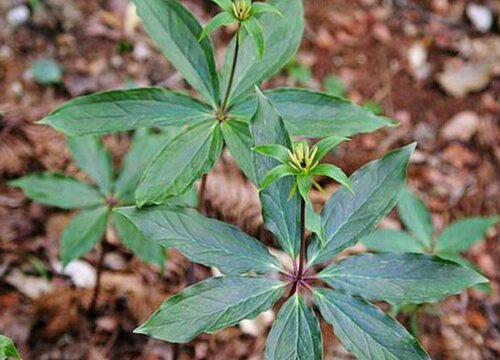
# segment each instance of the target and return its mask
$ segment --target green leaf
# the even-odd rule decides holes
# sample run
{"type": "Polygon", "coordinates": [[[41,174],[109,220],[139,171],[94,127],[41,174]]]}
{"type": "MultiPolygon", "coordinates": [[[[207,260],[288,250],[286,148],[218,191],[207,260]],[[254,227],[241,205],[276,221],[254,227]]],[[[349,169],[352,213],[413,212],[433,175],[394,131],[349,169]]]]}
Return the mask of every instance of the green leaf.
{"type": "Polygon", "coordinates": [[[429,211],[424,202],[411,193],[409,189],[404,189],[401,194],[398,203],[398,213],[405,226],[415,238],[419,240],[425,247],[430,248],[432,241],[434,229],[429,211]]]}
{"type": "Polygon", "coordinates": [[[297,171],[293,169],[293,168],[286,164],[282,164],[270,170],[266,175],[260,186],[259,191],[261,191],[280,179],[284,178],[284,177],[296,175],[297,171]]]}
{"type": "Polygon", "coordinates": [[[379,254],[363,254],[350,257],[334,265],[327,268],[320,273],[320,277],[332,287],[345,291],[352,295],[358,295],[369,300],[378,301],[382,300],[392,303],[421,303],[437,301],[445,297],[459,293],[463,290],[476,284],[489,281],[476,272],[449,261],[433,256],[421,254],[409,254],[381,253],[379,254]]]}
{"type": "MultiPolygon", "coordinates": [[[[347,100],[319,92],[296,88],[282,88],[266,91],[265,93],[277,111],[283,118],[292,135],[320,138],[331,135],[346,136],[351,136],[361,133],[371,132],[385,126],[393,127],[398,125],[397,121],[384,117],[375,115],[370,111],[347,100]]],[[[237,105],[232,111],[233,116],[245,118],[250,118],[254,112],[256,105],[254,97],[249,97],[237,105]]]]}
{"type": "Polygon", "coordinates": [[[405,183],[407,165],[411,154],[415,148],[415,143],[391,152],[381,159],[369,163],[354,173],[350,178],[353,192],[344,187],[336,191],[324,207],[321,214],[325,231],[325,246],[321,251],[320,242],[314,238],[308,250],[309,263],[316,264],[329,259],[346,248],[353,245],[360,239],[369,234],[381,219],[388,214],[396,204],[399,194],[405,183]]]}
{"type": "Polygon", "coordinates": [[[275,159],[282,163],[285,163],[289,161],[289,152],[288,154],[289,149],[281,145],[276,144],[272,144],[270,145],[262,145],[256,146],[253,150],[262,155],[264,155],[275,159]]]}
{"type": "Polygon", "coordinates": [[[139,207],[149,204],[160,204],[170,197],[181,195],[188,191],[192,186],[203,174],[207,173],[212,169],[222,150],[223,140],[219,125],[213,120],[207,120],[183,130],[163,147],[148,166],[145,171],[136,192],[136,200],[139,207]]]}
{"type": "Polygon", "coordinates": [[[83,208],[95,207],[104,204],[104,200],[102,196],[96,189],[85,183],[79,181],[73,178],[54,173],[47,172],[31,174],[8,183],[12,186],[22,188],[27,197],[39,203],[64,209],[83,208]]]}
{"type": "Polygon", "coordinates": [[[371,250],[382,252],[413,253],[423,253],[425,250],[420,242],[405,232],[399,230],[385,229],[379,229],[360,240],[371,250]]]}
{"type": "Polygon", "coordinates": [[[287,300],[280,310],[267,339],[265,356],[265,360],[286,360],[297,359],[322,360],[322,336],[319,322],[314,313],[301,296],[295,294],[287,300]]]}
{"type": "Polygon", "coordinates": [[[323,82],[323,85],[326,93],[333,96],[340,97],[345,97],[347,91],[346,86],[341,78],[333,74],[331,74],[326,77],[323,82]]]}
{"type": "Polygon", "coordinates": [[[248,124],[244,122],[235,119],[231,119],[228,121],[223,122],[221,127],[225,143],[234,159],[247,178],[251,180],[255,185],[257,182],[257,175],[254,166],[254,155],[252,150],[253,142],[248,124]]]}
{"type": "MultiPolygon", "coordinates": [[[[243,98],[257,85],[275,75],[296,53],[300,45],[304,28],[304,16],[302,0],[274,0],[269,3],[283,14],[283,17],[278,17],[273,14],[263,14],[259,20],[264,30],[264,42],[268,48],[261,59],[251,37],[244,37],[240,49],[231,96],[230,105],[236,104],[243,98]]],[[[223,73],[223,93],[225,93],[228,85],[236,38],[234,39],[227,50],[223,73]]],[[[253,112],[248,115],[249,119],[253,112]]]]}
{"type": "Polygon", "coordinates": [[[123,160],[120,173],[115,185],[115,193],[121,205],[131,205],[135,203],[135,192],[144,171],[154,157],[163,146],[175,136],[177,129],[170,129],[159,132],[150,129],[143,128],[136,130],[129,150],[123,160]]]}
{"type": "Polygon", "coordinates": [[[101,134],[131,130],[141,127],[161,127],[182,125],[196,123],[213,117],[211,108],[189,96],[160,88],[137,88],[139,89],[116,90],[97,93],[91,95],[80,97],[65,103],[39,122],[43,124],[47,124],[69,136],[78,136],[90,134],[101,134]]]}
{"type": "MultiPolygon", "coordinates": [[[[443,259],[455,262],[459,264],[464,267],[468,268],[482,274],[482,270],[475,264],[462,256],[458,254],[446,253],[438,253],[437,256],[443,259]]],[[[492,294],[492,289],[490,283],[481,283],[474,286],[474,289],[488,294],[492,294]]]]}
{"type": "Polygon", "coordinates": [[[262,26],[259,21],[255,18],[250,18],[242,23],[243,27],[254,41],[258,51],[260,59],[262,59],[264,52],[265,43],[264,34],[264,30],[262,26]]]}
{"type": "Polygon", "coordinates": [[[7,337],[3,335],[0,334],[0,359],[13,358],[17,360],[21,360],[21,356],[17,350],[13,341],[7,337]]]}
{"type": "Polygon", "coordinates": [[[72,260],[76,259],[84,255],[94,247],[104,235],[108,221],[109,209],[106,207],[100,207],[95,209],[83,210],[77,216],[72,219],[63,232],[61,239],[61,244],[60,255],[64,267],[69,264],[72,260]]]}
{"type": "Polygon", "coordinates": [[[314,295],[314,300],[325,320],[334,326],[335,335],[339,338],[346,349],[356,355],[357,359],[412,360],[430,360],[429,356],[414,337],[398,322],[375,306],[367,302],[336,291],[325,289],[316,289],[314,295]]]}
{"type": "Polygon", "coordinates": [[[309,195],[309,193],[311,189],[311,177],[306,175],[297,175],[296,178],[297,186],[299,193],[304,201],[306,202],[310,202],[309,195]]]}
{"type": "Polygon", "coordinates": [[[204,217],[194,210],[171,205],[162,205],[140,209],[129,207],[119,208],[114,211],[124,216],[148,239],[156,242],[166,247],[174,247],[192,261],[208,266],[214,266],[218,268],[224,273],[239,274],[251,271],[262,273],[279,270],[280,266],[278,261],[274,258],[260,242],[235,227],[216,220],[204,217]]]}
{"type": "Polygon", "coordinates": [[[237,22],[237,19],[236,19],[230,14],[226,12],[221,12],[223,13],[220,13],[210,20],[203,30],[202,34],[200,36],[200,41],[204,39],[204,38],[212,33],[220,27],[229,25],[237,22]]]}
{"type": "Polygon", "coordinates": [[[324,138],[314,145],[318,148],[317,156],[316,154],[317,159],[321,159],[325,157],[331,150],[339,144],[344,141],[349,141],[350,139],[344,137],[334,136],[331,136],[324,138]]]}
{"type": "Polygon", "coordinates": [[[77,165],[81,169],[95,181],[103,195],[107,196],[111,195],[113,184],[113,169],[112,160],[109,152],[100,138],[95,136],[84,136],[80,137],[68,138],[67,142],[77,165]]]}
{"type": "Polygon", "coordinates": [[[352,186],[350,181],[347,175],[338,167],[331,164],[318,164],[311,172],[311,174],[319,176],[325,176],[330,178],[336,181],[351,191],[352,191],[352,186]]]}
{"type": "Polygon", "coordinates": [[[230,0],[211,0],[215,3],[222,9],[227,12],[232,13],[233,11],[233,2],[230,0]]]}
{"type": "Polygon", "coordinates": [[[63,72],[61,67],[55,60],[51,59],[41,59],[34,63],[32,67],[31,66],[31,71],[36,82],[42,85],[47,85],[58,84],[63,81],[63,72]]]}
{"type": "Polygon", "coordinates": [[[306,212],[305,217],[305,223],[306,221],[305,227],[317,235],[323,246],[324,243],[324,238],[325,236],[320,214],[316,213],[313,207],[312,202],[306,202],[305,207],[306,212]]]}
{"type": "Polygon", "coordinates": [[[260,2],[254,2],[252,5],[252,15],[254,16],[258,16],[265,13],[271,13],[275,15],[279,16],[283,18],[284,16],[277,8],[273,6],[268,3],[260,2]]]}
{"type": "Polygon", "coordinates": [[[149,263],[156,265],[163,269],[166,258],[166,254],[165,249],[158,244],[145,238],[127,218],[116,213],[113,213],[113,223],[117,233],[123,244],[142,260],[149,263]]]}
{"type": "Polygon", "coordinates": [[[235,325],[245,319],[253,319],[261,313],[271,308],[284,292],[284,284],[278,281],[259,277],[229,276],[227,277],[211,278],[188,288],[165,301],[162,305],[144,324],[134,331],[136,333],[145,334],[155,338],[175,343],[187,343],[201,333],[215,333],[227,327],[235,325]]]}
{"type": "MultiPolygon", "coordinates": [[[[260,192],[260,197],[265,225],[276,237],[282,249],[294,258],[298,255],[300,244],[300,196],[296,194],[289,198],[295,180],[285,178],[276,182],[260,192]]],[[[256,146],[271,144],[278,144],[291,149],[291,141],[286,128],[282,120],[277,114],[271,104],[260,91],[257,91],[259,105],[250,125],[250,129],[256,146]]],[[[269,171],[281,163],[276,160],[254,153],[256,174],[258,180],[257,185],[260,185],[269,171]]]]}
{"type": "Polygon", "coordinates": [[[192,87],[198,90],[203,97],[213,105],[217,104],[219,100],[219,91],[218,76],[215,64],[213,48],[209,38],[198,41],[203,30],[197,19],[177,0],[133,0],[145,28],[150,36],[162,50],[164,54],[192,87]]]}
{"type": "Polygon", "coordinates": [[[459,252],[467,250],[473,245],[483,239],[488,229],[500,222],[500,216],[492,216],[490,217],[475,217],[469,218],[459,221],[453,223],[442,232],[436,243],[436,250],[438,253],[445,252],[459,252]]]}

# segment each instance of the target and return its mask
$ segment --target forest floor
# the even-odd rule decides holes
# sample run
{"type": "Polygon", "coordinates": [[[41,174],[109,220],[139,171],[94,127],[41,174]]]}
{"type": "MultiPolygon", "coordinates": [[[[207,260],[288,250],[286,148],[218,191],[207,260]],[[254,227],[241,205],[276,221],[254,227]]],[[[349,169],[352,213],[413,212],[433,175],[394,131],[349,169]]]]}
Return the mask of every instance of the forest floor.
{"type": "MultiPolygon", "coordinates": [[[[29,2],[21,0],[0,1],[0,332],[13,338],[26,359],[171,359],[173,346],[130,333],[142,321],[167,297],[186,286],[187,261],[173,250],[163,273],[133,258],[111,235],[113,250],[105,260],[104,290],[99,301],[100,314],[91,321],[84,315],[90,299],[97,253],[93,251],[75,266],[71,274],[61,275],[58,254],[60,233],[73,214],[31,203],[20,191],[7,186],[7,181],[37,170],[59,171],[82,177],[71,159],[63,136],[48,127],[33,124],[59,104],[71,98],[97,91],[133,85],[155,85],[186,90],[186,85],[127,12],[126,0],[59,0],[29,1],[35,6],[25,18],[11,13],[29,2]],[[30,67],[41,58],[54,58],[64,71],[61,83],[45,87],[36,82],[30,67]]],[[[494,18],[491,28],[481,31],[485,18],[473,22],[467,14],[472,2],[460,0],[392,1],[360,0],[306,0],[306,32],[296,62],[263,86],[294,85],[322,89],[326,78],[334,74],[345,86],[345,95],[357,103],[376,102],[385,115],[398,119],[402,126],[357,136],[329,159],[350,173],[393,148],[418,140],[418,149],[410,162],[409,183],[429,205],[434,223],[439,230],[452,221],[466,216],[499,214],[500,201],[500,3],[494,0],[473,2],[484,6],[494,18]]],[[[419,317],[420,339],[433,359],[495,360],[500,358],[500,238],[498,228],[466,254],[491,281],[491,295],[472,290],[423,309],[419,317]]],[[[271,240],[264,230],[255,189],[246,181],[227,154],[208,179],[208,214],[235,224],[266,241],[271,240]]],[[[254,321],[226,329],[215,335],[203,335],[180,349],[182,359],[261,359],[273,311],[254,321]]],[[[334,337],[332,328],[323,322],[325,359],[352,359],[334,337]]],[[[129,134],[107,136],[106,141],[118,163],[129,145],[129,134]]],[[[209,1],[191,0],[185,3],[205,22],[218,11],[209,1]]],[[[222,61],[230,31],[221,31],[216,38],[218,61],[222,61]]],[[[390,214],[382,226],[400,227],[396,214],[390,214]]],[[[210,269],[196,267],[197,281],[209,276],[210,269]]],[[[336,186],[325,183],[330,192],[336,186]]],[[[364,251],[360,245],[350,251],[364,251]]]]}

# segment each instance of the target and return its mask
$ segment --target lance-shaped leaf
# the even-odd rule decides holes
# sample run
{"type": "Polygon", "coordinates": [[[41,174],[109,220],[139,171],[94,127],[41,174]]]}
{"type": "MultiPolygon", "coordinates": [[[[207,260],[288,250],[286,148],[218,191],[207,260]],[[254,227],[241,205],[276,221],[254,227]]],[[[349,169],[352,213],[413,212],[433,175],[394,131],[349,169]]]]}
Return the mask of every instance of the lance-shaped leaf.
{"type": "Polygon", "coordinates": [[[223,140],[219,124],[212,120],[208,120],[190,127],[182,131],[163,147],[148,166],[145,171],[136,192],[136,200],[139,207],[148,204],[160,204],[170,197],[181,195],[188,191],[197,179],[212,169],[222,150],[223,140]]]}
{"type": "Polygon", "coordinates": [[[93,136],[85,136],[81,137],[68,138],[68,144],[71,150],[74,159],[77,165],[94,180],[102,193],[106,196],[111,194],[113,186],[113,169],[111,157],[103,142],[99,137],[93,136]]]}
{"type": "Polygon", "coordinates": [[[122,162],[121,170],[115,185],[115,194],[121,205],[132,205],[135,201],[135,191],[144,171],[154,157],[158,152],[168,141],[174,137],[177,131],[173,129],[168,129],[158,133],[150,129],[143,128],[136,130],[130,148],[122,162]]]}
{"type": "Polygon", "coordinates": [[[260,59],[262,59],[264,52],[265,41],[264,36],[264,30],[262,26],[259,21],[255,18],[250,18],[242,23],[243,27],[254,41],[259,54],[260,59]]]}
{"type": "Polygon", "coordinates": [[[322,360],[322,339],[320,325],[318,320],[311,308],[307,305],[300,295],[296,294],[290,297],[280,310],[277,318],[267,338],[265,357],[266,360],[282,360],[299,359],[322,360]]]}
{"type": "Polygon", "coordinates": [[[234,325],[245,319],[252,319],[261,313],[271,308],[276,301],[280,298],[284,290],[284,284],[278,281],[260,277],[226,276],[228,277],[212,278],[187,288],[178,294],[165,301],[159,309],[141,326],[134,332],[148,335],[155,338],[175,343],[186,343],[202,333],[214,333],[229,326],[234,325]]]}
{"type": "Polygon", "coordinates": [[[60,254],[63,266],[66,266],[69,262],[82,256],[92,249],[103,236],[105,232],[109,213],[109,209],[105,207],[99,207],[99,208],[84,210],[80,212],[77,216],[73,218],[63,232],[61,240],[61,247],[60,254]]]}
{"type": "Polygon", "coordinates": [[[215,3],[222,9],[227,12],[232,13],[233,11],[233,4],[232,0],[211,0],[215,3]]]}
{"type": "Polygon", "coordinates": [[[213,105],[218,104],[219,96],[218,75],[216,71],[213,49],[209,37],[199,41],[203,29],[196,18],[177,0],[133,0],[147,32],[160,48],[164,54],[192,87],[198,90],[203,97],[213,105]]]}
{"type": "Polygon", "coordinates": [[[79,181],[73,178],[54,173],[38,173],[26,176],[8,183],[12,186],[19,187],[25,192],[26,196],[40,203],[64,209],[83,208],[88,208],[98,206],[104,204],[104,199],[100,193],[96,189],[85,183],[79,181]]]}
{"type": "Polygon", "coordinates": [[[370,250],[382,252],[413,253],[424,253],[424,246],[416,239],[405,232],[399,230],[385,229],[381,229],[373,232],[361,240],[368,248],[370,250]]]}
{"type": "MultiPolygon", "coordinates": [[[[477,265],[465,258],[459,254],[455,253],[440,253],[436,255],[443,259],[447,260],[452,261],[462,266],[470,269],[476,272],[481,273],[482,271],[477,265]]],[[[492,290],[490,283],[481,283],[474,286],[474,289],[490,294],[492,290]]]]}
{"type": "MultiPolygon", "coordinates": [[[[230,104],[234,104],[243,99],[254,86],[268,79],[285,66],[298,50],[302,37],[304,26],[304,17],[302,0],[273,0],[269,2],[284,16],[279,17],[271,13],[264,14],[258,19],[264,30],[264,42],[267,46],[262,58],[260,58],[259,52],[251,36],[243,37],[240,49],[231,96],[230,104]]],[[[222,83],[225,94],[228,86],[236,39],[234,39],[227,50],[222,83]]],[[[253,116],[251,112],[248,117],[253,116]]]]}
{"type": "Polygon", "coordinates": [[[349,179],[347,175],[338,167],[331,164],[318,164],[310,173],[317,176],[325,176],[330,178],[336,181],[351,191],[352,191],[352,187],[349,179]]]}
{"type": "Polygon", "coordinates": [[[251,271],[262,273],[279,270],[280,266],[276,258],[272,256],[262,244],[235,227],[216,220],[204,217],[194,210],[171,205],[163,205],[161,206],[139,209],[132,207],[119,208],[114,211],[124,216],[147,238],[166,247],[173,247],[182,253],[192,261],[209,266],[215,266],[225,273],[239,274],[251,271]]]}
{"type": "Polygon", "coordinates": [[[259,145],[254,147],[253,150],[261,154],[275,159],[282,163],[286,163],[290,161],[289,152],[290,150],[285,147],[281,145],[275,144],[269,145],[259,145]]]}
{"type": "Polygon", "coordinates": [[[223,122],[221,127],[224,138],[224,141],[234,159],[247,178],[251,180],[255,185],[257,182],[257,177],[254,166],[254,155],[251,149],[254,143],[247,123],[235,119],[231,119],[228,121],[223,122]]]}
{"type": "Polygon", "coordinates": [[[138,88],[140,89],[117,90],[102,92],[78,98],[65,103],[39,122],[47,124],[69,136],[78,136],[90,134],[102,134],[130,130],[142,127],[161,127],[192,124],[212,117],[210,108],[206,105],[189,96],[161,88],[138,88]]]}
{"type": "Polygon", "coordinates": [[[268,3],[262,2],[253,2],[252,5],[252,14],[253,16],[257,16],[261,15],[265,13],[271,13],[280,17],[284,18],[284,15],[276,8],[268,3]]]}
{"type": "Polygon", "coordinates": [[[488,280],[476,272],[452,262],[431,255],[415,254],[380,253],[382,254],[364,254],[353,256],[327,268],[320,273],[320,277],[333,287],[354,295],[358,295],[367,299],[377,301],[382,300],[392,303],[417,303],[432,302],[460,292],[464,289],[480,283],[488,282],[488,280]]]}
{"type": "Polygon", "coordinates": [[[16,360],[20,360],[21,356],[15,346],[14,342],[10,339],[0,334],[0,359],[3,359],[12,358],[16,360]]]}
{"type": "Polygon", "coordinates": [[[237,22],[237,19],[236,19],[230,14],[226,12],[222,12],[211,19],[209,23],[205,26],[201,35],[200,36],[200,41],[202,40],[220,27],[229,25],[237,22]]]}
{"type": "Polygon", "coordinates": [[[479,241],[483,239],[488,229],[500,222],[500,216],[493,216],[489,217],[476,217],[470,218],[453,223],[442,232],[436,244],[436,250],[438,253],[445,252],[460,252],[466,250],[479,241]]]}
{"type": "MultiPolygon", "coordinates": [[[[280,88],[264,92],[284,120],[292,135],[303,136],[314,138],[322,138],[329,135],[350,136],[358,134],[371,132],[386,126],[397,126],[398,122],[383,116],[377,116],[370,111],[347,100],[323,93],[305,89],[291,88],[280,88]]],[[[255,113],[256,103],[254,97],[250,97],[235,106],[231,113],[233,116],[248,119],[255,113]]]]}
{"type": "Polygon", "coordinates": [[[401,194],[398,204],[398,213],[406,228],[411,232],[413,236],[421,242],[424,246],[428,248],[431,246],[434,230],[430,213],[424,202],[411,193],[409,189],[404,189],[401,194]]]}
{"type": "Polygon", "coordinates": [[[356,355],[357,359],[412,360],[430,360],[429,356],[414,337],[399,323],[372,304],[339,292],[326,289],[316,289],[314,295],[314,300],[325,320],[334,326],[335,335],[339,338],[346,349],[356,355]]]}
{"type": "MultiPolygon", "coordinates": [[[[290,178],[284,178],[272,184],[260,192],[260,198],[263,210],[264,221],[267,228],[276,236],[281,247],[286,252],[294,259],[298,254],[300,243],[300,196],[296,193],[290,198],[288,198],[293,187],[294,180],[290,178]]],[[[256,146],[271,144],[278,144],[290,149],[291,147],[291,141],[286,128],[282,120],[276,113],[270,103],[259,90],[257,94],[259,105],[250,125],[250,129],[256,146]]],[[[261,185],[268,172],[280,164],[277,160],[255,153],[255,167],[258,181],[257,185],[261,185]]]]}
{"type": "Polygon", "coordinates": [[[380,160],[372,161],[354,173],[350,178],[353,192],[344,187],[336,191],[324,207],[321,214],[325,232],[325,244],[322,250],[318,239],[314,239],[308,250],[309,263],[315,264],[329,259],[344,249],[355,244],[361,238],[369,234],[379,221],[390,212],[395,205],[400,192],[404,185],[406,176],[406,170],[409,158],[416,145],[412,144],[396,150],[388,154],[380,160]]]}
{"type": "Polygon", "coordinates": [[[141,259],[146,262],[157,265],[161,268],[163,268],[166,258],[166,252],[164,248],[158,244],[145,238],[142,233],[138,231],[136,227],[124,217],[114,212],[113,217],[113,224],[120,239],[127,248],[128,248],[141,259]]]}

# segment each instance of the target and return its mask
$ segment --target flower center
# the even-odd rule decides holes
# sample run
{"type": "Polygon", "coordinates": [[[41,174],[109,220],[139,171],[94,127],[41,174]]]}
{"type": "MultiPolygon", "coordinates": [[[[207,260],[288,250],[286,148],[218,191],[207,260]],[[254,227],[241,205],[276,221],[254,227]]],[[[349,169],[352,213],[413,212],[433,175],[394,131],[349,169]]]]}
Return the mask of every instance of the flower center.
{"type": "Polygon", "coordinates": [[[246,1],[248,0],[236,0],[233,4],[233,13],[236,19],[240,21],[244,21],[248,19],[250,17],[251,13],[251,5],[246,1]]]}
{"type": "Polygon", "coordinates": [[[318,164],[319,160],[316,159],[318,148],[314,145],[311,149],[308,144],[304,143],[298,143],[294,148],[293,152],[289,151],[289,165],[297,170],[302,172],[307,173],[314,169],[318,164]]]}

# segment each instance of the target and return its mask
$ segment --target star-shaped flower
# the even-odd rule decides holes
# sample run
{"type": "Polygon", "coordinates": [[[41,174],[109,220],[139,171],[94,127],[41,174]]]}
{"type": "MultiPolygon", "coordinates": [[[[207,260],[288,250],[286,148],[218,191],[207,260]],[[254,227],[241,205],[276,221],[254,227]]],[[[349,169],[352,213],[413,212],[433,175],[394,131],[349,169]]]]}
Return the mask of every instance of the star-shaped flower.
{"type": "Polygon", "coordinates": [[[254,147],[254,150],[261,154],[278,160],[281,164],[269,171],[265,177],[261,185],[259,190],[263,189],[280,179],[289,176],[294,176],[296,181],[290,193],[290,197],[294,194],[297,189],[304,200],[308,203],[309,199],[308,194],[313,185],[320,191],[324,191],[317,181],[315,180],[315,176],[325,176],[333,179],[343,185],[352,191],[351,185],[348,176],[339,168],[331,164],[319,164],[320,160],[326,156],[328,152],[341,142],[349,139],[336,136],[332,136],[322,140],[311,148],[308,143],[303,141],[295,143],[292,150],[280,145],[262,145],[254,147]]]}

